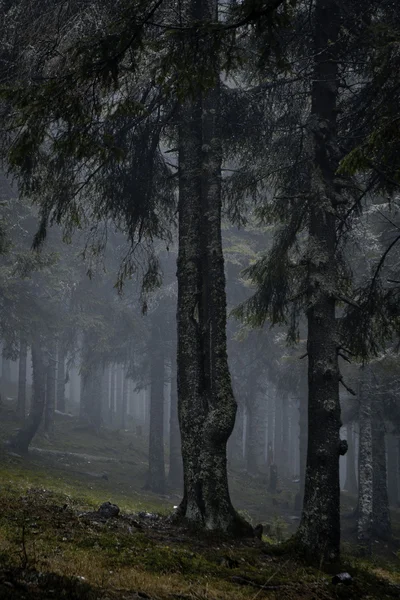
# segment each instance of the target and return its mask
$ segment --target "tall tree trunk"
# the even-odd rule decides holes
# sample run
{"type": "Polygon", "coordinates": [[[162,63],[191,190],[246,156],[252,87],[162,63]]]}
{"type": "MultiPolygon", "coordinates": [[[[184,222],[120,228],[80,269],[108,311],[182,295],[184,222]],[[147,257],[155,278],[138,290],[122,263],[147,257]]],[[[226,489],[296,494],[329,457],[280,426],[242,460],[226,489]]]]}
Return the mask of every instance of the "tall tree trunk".
{"type": "Polygon", "coordinates": [[[19,359],[18,388],[17,412],[22,421],[26,420],[25,419],[26,411],[26,386],[27,364],[27,352],[28,350],[27,341],[24,334],[22,332],[20,336],[19,359]]]}
{"type": "MultiPolygon", "coordinates": [[[[226,446],[234,426],[236,410],[227,359],[226,338],[226,302],[224,264],[221,236],[221,168],[222,156],[219,126],[220,114],[220,82],[217,55],[208,45],[200,31],[195,29],[190,31],[184,42],[196,46],[198,52],[216,63],[207,71],[214,84],[213,89],[206,93],[196,89],[196,99],[186,102],[182,108],[179,139],[179,202],[178,307],[177,312],[178,334],[178,383],[179,413],[184,471],[184,495],[178,512],[188,520],[210,530],[234,531],[241,522],[231,503],[228,486],[226,446]]],[[[218,18],[216,0],[190,0],[190,21],[216,22],[218,18]]]]}
{"type": "Polygon", "coordinates": [[[46,401],[45,412],[44,429],[46,434],[52,436],[54,432],[55,403],[56,397],[56,366],[57,362],[56,351],[56,343],[52,340],[48,345],[48,364],[46,376],[46,401]]]}
{"type": "Polygon", "coordinates": [[[335,183],[334,179],[337,166],[336,149],[338,78],[338,42],[341,19],[338,0],[316,0],[314,14],[314,46],[315,52],[309,132],[311,160],[309,211],[308,293],[309,307],[307,312],[308,326],[308,338],[307,342],[309,395],[308,404],[308,440],[307,463],[303,509],[298,535],[298,540],[305,554],[317,561],[337,561],[340,554],[340,505],[339,456],[346,452],[346,444],[340,441],[340,427],[339,376],[334,287],[337,269],[336,250],[335,183]]]}
{"type": "Polygon", "coordinates": [[[109,423],[111,427],[114,423],[115,419],[115,407],[116,385],[116,367],[113,363],[110,367],[110,373],[111,371],[110,378],[111,378],[110,385],[110,394],[109,415],[109,423]]]}
{"type": "Polygon", "coordinates": [[[307,457],[308,435],[308,399],[306,390],[300,389],[299,414],[299,452],[300,474],[299,504],[298,508],[302,508],[304,497],[305,480],[307,457]]]}
{"type": "Polygon", "coordinates": [[[32,344],[32,359],[33,381],[33,390],[30,411],[24,427],[20,429],[16,435],[9,443],[10,447],[20,452],[26,453],[32,440],[36,434],[42,421],[45,403],[46,370],[44,364],[43,352],[41,342],[40,335],[36,334],[33,339],[32,344]]]}
{"type": "Polygon", "coordinates": [[[66,375],[65,372],[65,347],[61,339],[58,346],[58,355],[57,378],[57,410],[64,413],[66,412],[65,384],[66,375]]]}
{"type": "Polygon", "coordinates": [[[274,439],[274,448],[275,464],[280,472],[282,465],[282,423],[283,425],[282,416],[283,402],[281,394],[277,390],[275,396],[275,416],[274,439]]]}
{"type": "Polygon", "coordinates": [[[183,483],[183,471],[181,447],[181,442],[179,426],[178,413],[177,375],[176,362],[176,356],[171,361],[171,391],[170,414],[170,431],[169,454],[169,470],[168,481],[170,486],[174,488],[182,487],[183,483]]]}
{"type": "Polygon", "coordinates": [[[80,417],[81,421],[91,429],[98,432],[102,424],[102,418],[101,414],[102,404],[102,392],[103,370],[102,366],[99,363],[91,366],[82,376],[81,410],[80,417]]]}
{"type": "Polygon", "coordinates": [[[398,453],[397,444],[398,446],[398,441],[392,433],[387,436],[387,446],[388,468],[388,490],[389,504],[396,507],[399,500],[399,476],[398,453]]]}
{"type": "Polygon", "coordinates": [[[152,328],[150,377],[151,381],[150,412],[149,449],[149,467],[146,488],[161,494],[165,493],[165,475],[164,452],[164,372],[165,365],[162,339],[161,341],[159,320],[153,316],[152,328]]]}
{"type": "Polygon", "coordinates": [[[253,389],[250,393],[251,397],[248,399],[247,418],[248,431],[247,440],[246,469],[249,474],[256,475],[266,473],[265,444],[266,446],[266,410],[267,406],[266,399],[253,389]]]}
{"type": "Polygon", "coordinates": [[[129,382],[126,376],[125,369],[123,366],[121,371],[122,381],[122,395],[121,418],[121,429],[124,430],[126,429],[126,423],[128,404],[128,388],[129,382]]]}
{"type": "Polygon", "coordinates": [[[115,400],[116,409],[115,418],[115,422],[117,429],[121,429],[123,420],[122,414],[123,396],[123,379],[124,375],[123,370],[121,365],[116,365],[116,372],[115,379],[116,377],[115,400]]]}
{"type": "Polygon", "coordinates": [[[7,384],[11,383],[11,360],[6,358],[3,355],[2,360],[2,382],[3,384],[7,384]]]}
{"type": "Polygon", "coordinates": [[[361,368],[360,376],[359,393],[360,399],[359,422],[359,485],[358,508],[358,517],[357,532],[358,540],[369,553],[371,550],[373,515],[373,461],[372,450],[373,446],[372,437],[372,419],[370,377],[370,367],[361,368]]]}
{"type": "Polygon", "coordinates": [[[387,483],[386,449],[385,442],[385,426],[383,418],[381,406],[375,406],[373,411],[372,430],[372,446],[373,468],[373,531],[374,535],[382,539],[388,539],[391,535],[391,520],[389,506],[387,483]]]}
{"type": "Polygon", "coordinates": [[[243,404],[238,404],[238,409],[236,417],[235,426],[234,430],[229,440],[228,445],[228,462],[231,466],[237,468],[242,469],[244,468],[243,443],[244,410],[243,404]]]}
{"type": "Polygon", "coordinates": [[[357,482],[356,474],[355,453],[355,442],[354,427],[353,423],[347,424],[347,432],[348,450],[346,464],[346,473],[345,490],[352,495],[356,495],[358,487],[357,482]]]}

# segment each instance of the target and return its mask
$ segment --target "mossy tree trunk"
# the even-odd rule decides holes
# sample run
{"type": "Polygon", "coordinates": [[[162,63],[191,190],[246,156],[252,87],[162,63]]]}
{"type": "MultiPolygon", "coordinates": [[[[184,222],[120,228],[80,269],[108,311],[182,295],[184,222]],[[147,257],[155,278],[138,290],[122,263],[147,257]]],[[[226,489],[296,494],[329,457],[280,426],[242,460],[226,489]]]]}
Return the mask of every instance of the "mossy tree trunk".
{"type": "Polygon", "coordinates": [[[27,358],[28,344],[25,336],[22,332],[20,336],[19,359],[18,386],[18,390],[17,411],[18,415],[23,422],[25,420],[26,410],[26,392],[27,358]]]}
{"type": "Polygon", "coordinates": [[[314,67],[311,96],[311,113],[309,122],[310,184],[308,239],[308,338],[307,342],[308,362],[308,448],[303,509],[297,539],[305,555],[318,562],[338,560],[340,553],[340,503],[339,458],[346,450],[346,444],[340,441],[340,426],[339,377],[337,340],[335,287],[337,273],[335,200],[336,202],[335,174],[337,167],[337,102],[339,77],[338,44],[341,22],[340,8],[337,0],[316,0],[313,16],[314,42],[314,67]]]}
{"type": "Polygon", "coordinates": [[[10,441],[9,445],[14,449],[20,452],[24,453],[28,452],[29,446],[37,432],[42,421],[45,405],[46,371],[41,338],[39,334],[35,334],[32,341],[32,361],[33,383],[33,390],[30,411],[25,423],[24,427],[20,429],[14,438],[10,441]]]}
{"type": "MultiPolygon", "coordinates": [[[[179,138],[179,202],[178,307],[177,312],[178,334],[178,382],[179,414],[184,472],[184,495],[179,511],[187,520],[209,530],[234,531],[240,520],[231,503],[228,486],[226,445],[234,426],[236,410],[227,359],[226,338],[226,302],[224,264],[221,235],[221,168],[222,154],[219,128],[220,108],[220,87],[218,59],[197,29],[189,33],[186,42],[197,49],[198,55],[209,60],[208,77],[213,79],[213,89],[205,93],[197,89],[194,100],[186,101],[182,107],[179,138]]],[[[213,0],[190,0],[190,21],[200,20],[212,23],[217,21],[217,3],[213,0]]]]}

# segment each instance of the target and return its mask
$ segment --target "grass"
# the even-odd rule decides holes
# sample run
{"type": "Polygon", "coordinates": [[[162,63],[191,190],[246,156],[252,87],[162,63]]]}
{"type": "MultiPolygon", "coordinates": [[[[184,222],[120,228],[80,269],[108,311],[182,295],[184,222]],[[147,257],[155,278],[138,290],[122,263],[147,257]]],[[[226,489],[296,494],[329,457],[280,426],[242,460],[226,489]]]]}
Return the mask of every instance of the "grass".
{"type": "MultiPolygon", "coordinates": [[[[341,569],[349,571],[355,579],[351,586],[333,585],[329,571],[308,566],[283,545],[275,545],[254,540],[238,541],[192,533],[171,524],[166,517],[180,497],[177,489],[162,497],[143,491],[147,465],[144,440],[125,432],[104,432],[99,437],[83,430],[72,420],[59,420],[56,424],[56,434],[51,441],[40,435],[33,443],[37,447],[99,457],[105,461],[70,456],[35,454],[23,459],[0,451],[0,597],[9,600],[60,598],[76,600],[128,600],[142,598],[153,600],[255,600],[261,598],[281,600],[301,598],[314,600],[399,598],[400,590],[400,561],[390,547],[372,560],[357,557],[356,548],[349,542],[345,545],[341,569]],[[123,512],[120,517],[104,522],[90,514],[106,499],[117,503],[123,512]],[[140,510],[162,515],[154,520],[139,517],[140,510]],[[107,471],[108,480],[95,477],[107,471]]],[[[286,505],[293,493],[289,485],[280,494],[278,504],[255,479],[234,472],[231,476],[232,495],[236,504],[252,522],[269,521],[270,527],[268,541],[275,544],[290,533],[286,505]]],[[[4,441],[17,426],[12,411],[3,409],[0,420],[0,436],[4,441]]]]}

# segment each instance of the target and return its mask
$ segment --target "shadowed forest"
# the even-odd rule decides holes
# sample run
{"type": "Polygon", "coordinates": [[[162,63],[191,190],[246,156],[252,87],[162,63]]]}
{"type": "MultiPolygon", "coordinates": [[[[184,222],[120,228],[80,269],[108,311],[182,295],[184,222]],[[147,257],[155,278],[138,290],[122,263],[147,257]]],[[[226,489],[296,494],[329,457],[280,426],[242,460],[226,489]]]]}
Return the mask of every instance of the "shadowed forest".
{"type": "Polygon", "coordinates": [[[0,599],[133,600],[380,599],[400,597],[400,95],[400,5],[392,0],[43,0],[0,0],[0,599]]]}

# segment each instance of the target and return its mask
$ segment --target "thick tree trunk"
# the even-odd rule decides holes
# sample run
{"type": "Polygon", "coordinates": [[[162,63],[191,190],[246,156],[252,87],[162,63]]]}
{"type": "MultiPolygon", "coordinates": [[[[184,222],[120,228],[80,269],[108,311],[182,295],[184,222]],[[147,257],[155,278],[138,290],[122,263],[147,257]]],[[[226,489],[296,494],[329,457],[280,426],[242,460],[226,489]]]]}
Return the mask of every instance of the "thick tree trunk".
{"type": "Polygon", "coordinates": [[[360,388],[359,433],[359,485],[358,508],[358,517],[357,532],[358,540],[369,553],[371,550],[372,530],[373,520],[373,488],[372,423],[371,395],[370,382],[370,367],[364,367],[360,373],[360,388]]]}
{"type": "Polygon", "coordinates": [[[18,390],[17,411],[18,415],[23,422],[25,420],[26,410],[26,385],[27,363],[27,353],[28,349],[27,342],[25,337],[22,333],[20,337],[19,360],[18,385],[18,390]]]}
{"type": "Polygon", "coordinates": [[[181,442],[179,426],[178,411],[177,375],[176,364],[176,357],[171,362],[171,391],[170,414],[170,432],[169,455],[169,470],[168,481],[170,486],[175,489],[177,488],[181,488],[183,484],[183,469],[181,447],[181,442]]]}
{"type": "Polygon", "coordinates": [[[65,348],[61,340],[58,346],[58,355],[57,378],[57,410],[64,413],[66,412],[65,384],[66,375],[65,372],[65,348]]]}
{"type": "Polygon", "coordinates": [[[145,487],[157,493],[165,494],[165,475],[164,452],[164,372],[165,363],[163,348],[160,332],[160,327],[159,320],[153,316],[152,328],[150,377],[151,381],[150,412],[149,449],[149,468],[146,485],[145,487]]]}
{"type": "MultiPolygon", "coordinates": [[[[221,167],[222,155],[219,128],[220,94],[219,67],[216,63],[208,75],[214,79],[214,88],[206,94],[197,89],[196,100],[186,102],[181,111],[179,150],[179,207],[178,304],[177,316],[178,330],[178,383],[179,413],[184,471],[184,496],[178,512],[188,520],[210,530],[234,531],[241,521],[232,506],[228,486],[226,446],[234,426],[236,410],[227,359],[226,338],[226,302],[224,265],[221,236],[221,167]]],[[[217,21],[217,4],[215,0],[191,0],[190,21],[204,20],[210,23],[217,21]]],[[[211,60],[217,60],[199,30],[190,32],[187,42],[198,45],[198,52],[207,54],[211,60]]]]}
{"type": "Polygon", "coordinates": [[[356,473],[355,450],[355,442],[354,427],[353,423],[347,424],[347,435],[348,449],[346,465],[346,474],[345,489],[349,493],[353,495],[357,494],[358,487],[356,473]]]}
{"type": "Polygon", "coordinates": [[[389,504],[392,506],[397,506],[399,499],[399,476],[398,453],[398,439],[394,435],[390,434],[387,437],[387,446],[388,468],[388,490],[389,504]]]}
{"type": "Polygon", "coordinates": [[[304,497],[305,480],[307,457],[308,435],[308,399],[306,390],[300,390],[299,417],[299,448],[300,478],[299,503],[298,508],[302,509],[304,497]]]}
{"type": "Polygon", "coordinates": [[[373,467],[373,531],[374,535],[382,539],[388,539],[391,535],[391,520],[389,506],[387,483],[386,449],[385,442],[385,428],[381,406],[375,406],[373,411],[372,430],[372,445],[373,467]]]}
{"type": "Polygon", "coordinates": [[[308,271],[308,338],[307,342],[309,395],[308,404],[308,440],[307,463],[303,509],[298,535],[298,540],[305,554],[317,561],[337,561],[340,553],[340,507],[339,456],[346,452],[346,444],[340,441],[339,371],[338,367],[336,317],[335,313],[336,251],[335,185],[334,178],[338,162],[335,156],[338,83],[338,40],[340,28],[340,12],[337,0],[316,0],[314,15],[314,39],[315,55],[309,135],[311,160],[308,271]]]}
{"type": "Polygon", "coordinates": [[[26,453],[32,440],[36,434],[42,421],[45,403],[46,370],[44,364],[43,352],[41,344],[41,340],[39,335],[35,335],[32,344],[32,359],[33,381],[33,391],[30,412],[28,417],[24,426],[9,443],[10,447],[20,452],[26,453]]]}

